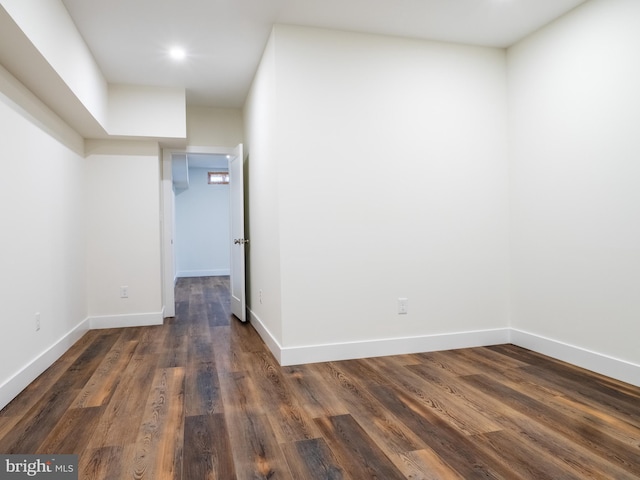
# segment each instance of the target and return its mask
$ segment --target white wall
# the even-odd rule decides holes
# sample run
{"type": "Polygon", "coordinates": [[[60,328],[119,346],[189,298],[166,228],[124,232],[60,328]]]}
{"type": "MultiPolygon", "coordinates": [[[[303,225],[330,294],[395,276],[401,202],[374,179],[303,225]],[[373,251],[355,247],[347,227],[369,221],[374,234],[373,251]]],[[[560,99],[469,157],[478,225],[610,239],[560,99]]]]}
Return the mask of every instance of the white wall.
{"type": "Polygon", "coordinates": [[[136,137],[186,138],[186,101],[185,88],[136,86],[111,84],[108,89],[109,94],[108,103],[109,108],[108,125],[107,129],[110,135],[118,135],[136,137]]]}
{"type": "MultiPolygon", "coordinates": [[[[547,344],[548,352],[557,356],[568,351],[563,345],[640,365],[640,220],[640,134],[640,63],[637,58],[640,47],[640,2],[633,0],[593,0],[510,49],[508,53],[509,79],[511,170],[511,238],[513,254],[512,327],[532,334],[531,347],[547,344]]],[[[614,376],[620,373],[615,367],[604,372],[614,376]]],[[[575,355],[568,353],[565,358],[575,362],[575,355]]]]}
{"type": "Polygon", "coordinates": [[[229,185],[208,185],[208,172],[212,169],[194,168],[189,168],[189,189],[177,191],[175,198],[175,214],[176,218],[175,233],[175,243],[176,269],[178,277],[211,276],[229,275],[230,263],[229,185]]]}
{"type": "Polygon", "coordinates": [[[276,72],[275,57],[275,41],[272,34],[266,47],[246,102],[244,112],[245,125],[244,144],[244,154],[247,159],[244,178],[246,198],[245,205],[245,237],[250,239],[247,257],[247,303],[256,327],[264,326],[268,333],[261,331],[263,338],[268,341],[270,337],[277,343],[271,345],[273,351],[282,343],[281,287],[280,264],[280,241],[278,157],[275,135],[277,130],[276,119],[276,105],[277,95],[275,81],[276,72]]]}
{"type": "Polygon", "coordinates": [[[0,165],[0,222],[2,234],[0,241],[0,304],[2,308],[0,319],[0,409],[70,346],[87,328],[84,321],[87,317],[85,246],[85,188],[84,179],[85,167],[82,155],[76,152],[83,141],[0,67],[0,145],[1,156],[0,165]],[[41,328],[36,332],[35,313],[40,312],[41,328]],[[57,138],[69,139],[69,144],[62,144],[57,138]],[[22,109],[22,103],[29,106],[28,112],[22,109]]]}
{"type": "MultiPolygon", "coordinates": [[[[508,327],[507,238],[506,64],[504,51],[305,28],[278,26],[262,68],[272,68],[278,81],[274,101],[269,86],[254,87],[253,117],[273,107],[272,144],[261,145],[249,136],[250,154],[251,216],[252,250],[255,246],[256,229],[278,242],[280,256],[282,323],[281,344],[284,348],[498,329],[508,327]],[[275,197],[256,188],[255,161],[262,169],[277,168],[277,222],[259,227],[256,212],[264,195],[271,203],[275,197]],[[409,297],[409,315],[397,315],[397,297],[409,297]]],[[[263,267],[251,260],[252,310],[256,304],[256,292],[271,288],[263,267]]]]}
{"type": "Polygon", "coordinates": [[[219,108],[196,106],[187,106],[186,126],[187,130],[187,142],[189,146],[228,147],[234,147],[243,142],[243,118],[241,109],[229,108],[219,108]]]}
{"type": "Polygon", "coordinates": [[[87,220],[87,263],[88,307],[92,327],[110,327],[162,323],[161,273],[160,178],[160,163],[158,146],[154,143],[113,143],[105,142],[87,146],[87,206],[89,213],[87,220]],[[120,298],[120,286],[128,286],[129,298],[120,298]]]}

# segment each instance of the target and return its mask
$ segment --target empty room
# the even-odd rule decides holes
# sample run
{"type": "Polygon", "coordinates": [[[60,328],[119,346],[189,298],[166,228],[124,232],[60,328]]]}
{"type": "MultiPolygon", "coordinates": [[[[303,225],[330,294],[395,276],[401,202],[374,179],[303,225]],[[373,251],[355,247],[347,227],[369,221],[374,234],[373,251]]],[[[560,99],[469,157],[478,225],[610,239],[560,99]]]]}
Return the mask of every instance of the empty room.
{"type": "Polygon", "coordinates": [[[0,478],[19,478],[33,468],[86,479],[544,479],[640,479],[640,113],[640,1],[634,0],[277,0],[210,1],[0,0],[0,146],[2,150],[0,281],[0,478]]]}

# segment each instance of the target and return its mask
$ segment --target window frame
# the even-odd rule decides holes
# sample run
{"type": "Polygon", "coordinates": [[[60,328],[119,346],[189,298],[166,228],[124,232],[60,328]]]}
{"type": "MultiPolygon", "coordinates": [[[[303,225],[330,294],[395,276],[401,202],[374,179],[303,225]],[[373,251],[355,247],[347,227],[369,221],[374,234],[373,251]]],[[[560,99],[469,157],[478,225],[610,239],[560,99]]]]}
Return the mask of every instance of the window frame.
{"type": "Polygon", "coordinates": [[[209,171],[207,175],[207,179],[208,185],[229,185],[229,171],[223,171],[217,170],[219,171],[209,171]],[[221,178],[221,181],[213,181],[213,177],[217,177],[221,178]]]}

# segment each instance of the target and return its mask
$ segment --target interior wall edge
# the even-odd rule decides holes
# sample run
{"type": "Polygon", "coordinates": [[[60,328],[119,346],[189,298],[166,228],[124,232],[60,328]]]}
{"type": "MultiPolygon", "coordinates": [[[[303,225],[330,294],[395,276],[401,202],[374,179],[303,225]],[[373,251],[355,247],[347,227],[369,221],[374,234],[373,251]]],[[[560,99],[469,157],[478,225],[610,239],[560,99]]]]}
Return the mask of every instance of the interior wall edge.
{"type": "Polygon", "coordinates": [[[280,343],[273,334],[255,312],[250,309],[252,308],[246,308],[249,315],[249,321],[252,326],[265,343],[280,365],[284,365],[282,361],[282,354],[283,348],[280,343]]]}
{"type": "Polygon", "coordinates": [[[77,154],[84,156],[84,138],[77,132],[14,77],[10,72],[0,65],[0,100],[19,114],[26,118],[38,128],[77,154]]]}
{"type": "Polygon", "coordinates": [[[72,347],[90,328],[90,322],[88,316],[75,327],[46,349],[38,356],[28,363],[0,386],[0,410],[4,408],[9,403],[32,382],[72,347]]]}
{"type": "Polygon", "coordinates": [[[580,347],[525,331],[511,328],[511,343],[565,362],[636,386],[640,386],[640,365],[589,350],[580,347]]]}
{"type": "Polygon", "coordinates": [[[640,366],[629,362],[532,333],[512,328],[505,328],[467,332],[461,332],[401,338],[393,338],[319,345],[310,345],[290,347],[284,347],[276,340],[256,314],[250,310],[250,319],[252,325],[282,366],[393,355],[478,347],[510,343],[571,364],[636,386],[640,386],[640,366]]]}

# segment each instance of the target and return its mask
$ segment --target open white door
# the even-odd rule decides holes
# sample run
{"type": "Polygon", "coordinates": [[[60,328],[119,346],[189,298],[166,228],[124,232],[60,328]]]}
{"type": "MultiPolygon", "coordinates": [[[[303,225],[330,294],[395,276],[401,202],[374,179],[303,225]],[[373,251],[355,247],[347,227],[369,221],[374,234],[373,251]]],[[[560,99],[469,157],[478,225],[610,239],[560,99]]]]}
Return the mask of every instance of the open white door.
{"type": "Polygon", "coordinates": [[[230,214],[232,242],[231,247],[230,283],[231,297],[231,313],[242,321],[246,321],[245,274],[245,245],[250,241],[244,237],[244,195],[243,172],[243,149],[241,143],[235,149],[229,160],[230,192],[230,214]]]}

